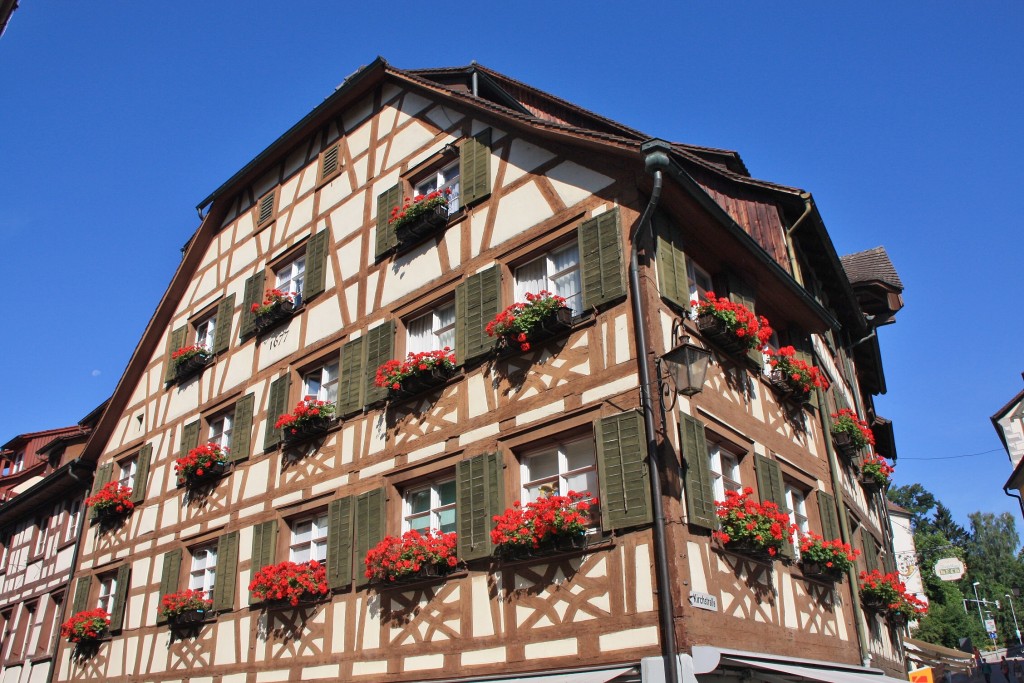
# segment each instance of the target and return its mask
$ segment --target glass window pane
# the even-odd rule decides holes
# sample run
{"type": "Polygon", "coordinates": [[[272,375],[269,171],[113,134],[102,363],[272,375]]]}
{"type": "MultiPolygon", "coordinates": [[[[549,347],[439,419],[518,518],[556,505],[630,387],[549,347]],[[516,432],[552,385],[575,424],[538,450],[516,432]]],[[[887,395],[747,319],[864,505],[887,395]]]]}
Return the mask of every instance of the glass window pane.
{"type": "Polygon", "coordinates": [[[518,268],[515,274],[516,289],[515,300],[521,302],[525,302],[525,297],[526,293],[536,293],[547,288],[546,267],[546,258],[540,258],[518,268]]]}
{"type": "Polygon", "coordinates": [[[593,447],[591,442],[587,440],[583,440],[563,445],[563,451],[566,457],[567,470],[570,471],[595,465],[595,457],[593,447]]]}
{"type": "Polygon", "coordinates": [[[527,468],[529,474],[528,481],[533,481],[542,478],[558,475],[558,457],[556,451],[550,451],[530,457],[526,462],[527,468]]]}
{"type": "Polygon", "coordinates": [[[412,492],[409,496],[409,509],[412,514],[426,512],[430,510],[431,496],[431,490],[428,488],[412,492]]]}
{"type": "Polygon", "coordinates": [[[431,350],[432,340],[433,314],[428,314],[410,321],[407,327],[407,350],[411,353],[417,353],[431,350]]]}
{"type": "Polygon", "coordinates": [[[439,502],[441,506],[445,505],[454,504],[456,500],[456,485],[454,479],[438,484],[439,502]]]}
{"type": "Polygon", "coordinates": [[[409,519],[409,525],[412,530],[421,531],[421,532],[429,529],[430,523],[430,519],[429,514],[424,514],[424,515],[413,517],[409,519]]]}
{"type": "Polygon", "coordinates": [[[439,511],[438,516],[440,531],[445,533],[454,532],[456,529],[456,523],[455,508],[450,508],[439,511]]]}
{"type": "Polygon", "coordinates": [[[593,470],[586,471],[566,476],[565,479],[567,490],[561,493],[564,495],[571,491],[582,492],[586,491],[595,496],[598,494],[597,483],[597,473],[593,470]]]}

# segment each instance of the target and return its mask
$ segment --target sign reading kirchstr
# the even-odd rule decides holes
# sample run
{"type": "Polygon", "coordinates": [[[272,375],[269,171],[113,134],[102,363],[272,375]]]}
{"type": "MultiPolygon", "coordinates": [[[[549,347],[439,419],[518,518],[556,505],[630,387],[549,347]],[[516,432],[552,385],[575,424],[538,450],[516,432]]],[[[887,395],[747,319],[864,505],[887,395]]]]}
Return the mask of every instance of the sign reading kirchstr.
{"type": "Polygon", "coordinates": [[[710,611],[718,611],[717,597],[706,593],[691,591],[689,597],[689,602],[692,607],[710,611]]]}
{"type": "Polygon", "coordinates": [[[958,558],[953,557],[951,558],[944,558],[937,561],[934,568],[935,575],[943,581],[956,581],[961,579],[966,571],[964,563],[958,558]]]}

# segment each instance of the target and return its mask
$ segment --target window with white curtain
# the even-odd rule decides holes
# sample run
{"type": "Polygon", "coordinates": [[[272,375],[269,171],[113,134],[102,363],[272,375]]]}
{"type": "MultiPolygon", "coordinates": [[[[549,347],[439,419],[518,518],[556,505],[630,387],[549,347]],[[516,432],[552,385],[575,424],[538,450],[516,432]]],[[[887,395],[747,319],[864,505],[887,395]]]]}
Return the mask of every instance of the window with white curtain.
{"type": "Polygon", "coordinates": [[[809,526],[806,508],[806,499],[803,491],[789,484],[785,484],[785,501],[791,518],[791,522],[797,526],[796,541],[793,545],[796,558],[799,558],[799,537],[809,532],[809,526]]]}
{"type": "Polygon", "coordinates": [[[332,403],[337,400],[338,382],[338,362],[333,362],[321,366],[303,375],[303,399],[311,397],[321,401],[332,403]]]}
{"type": "Polygon", "coordinates": [[[328,518],[326,514],[320,514],[315,516],[302,518],[291,523],[291,540],[289,548],[289,559],[293,562],[300,563],[315,560],[322,562],[326,561],[327,527],[328,518]]]}
{"type": "Polygon", "coordinates": [[[699,300],[703,298],[706,292],[713,291],[713,286],[711,277],[705,269],[698,265],[688,256],[686,258],[687,274],[691,300],[699,300]]]}
{"type": "Polygon", "coordinates": [[[216,316],[212,315],[199,322],[196,326],[196,345],[201,346],[209,350],[213,349],[216,329],[216,316]]]}
{"type": "Polygon", "coordinates": [[[459,210],[460,169],[458,160],[433,173],[415,186],[415,195],[426,195],[436,190],[443,192],[450,190],[448,194],[448,213],[452,214],[459,210]]]}
{"type": "Polygon", "coordinates": [[[192,550],[192,564],[190,572],[189,589],[204,591],[206,599],[212,599],[216,575],[217,553],[217,545],[212,545],[192,550]]]}
{"type": "Polygon", "coordinates": [[[233,419],[233,414],[228,413],[210,421],[209,426],[209,435],[208,442],[217,444],[223,448],[229,448],[231,440],[233,419]]]}
{"type": "Polygon", "coordinates": [[[303,287],[305,267],[305,254],[294,260],[277,268],[275,272],[276,277],[275,284],[276,288],[287,294],[299,295],[303,292],[303,287]]]}
{"type": "Polygon", "coordinates": [[[132,488],[133,489],[138,465],[137,458],[132,458],[120,461],[120,474],[118,482],[121,486],[132,488]]]}
{"type": "Polygon", "coordinates": [[[117,588],[116,572],[101,576],[99,579],[99,592],[97,602],[97,608],[105,610],[108,614],[112,614],[113,610],[113,603],[117,588]]]}
{"type": "Polygon", "coordinates": [[[543,290],[565,298],[567,306],[577,315],[582,314],[581,276],[580,274],[578,244],[574,243],[551,251],[515,270],[515,301],[525,302],[527,293],[536,294],[543,290]]]}
{"type": "Polygon", "coordinates": [[[708,448],[709,467],[711,474],[715,500],[724,501],[726,490],[740,492],[742,488],[740,478],[740,472],[739,461],[737,457],[717,444],[709,443],[708,448]]]}
{"type": "Polygon", "coordinates": [[[555,446],[528,454],[523,457],[521,474],[524,501],[535,501],[541,498],[554,495],[566,495],[571,491],[580,492],[589,491],[593,496],[597,496],[598,488],[595,448],[592,439],[582,439],[577,441],[556,444],[555,446]]]}
{"type": "Polygon", "coordinates": [[[414,353],[443,350],[444,348],[455,349],[455,303],[448,303],[410,321],[407,326],[407,352],[414,353]]]}
{"type": "Polygon", "coordinates": [[[423,532],[430,530],[444,532],[454,532],[456,528],[456,487],[454,479],[446,479],[408,490],[404,495],[403,531],[415,530],[423,532]]]}

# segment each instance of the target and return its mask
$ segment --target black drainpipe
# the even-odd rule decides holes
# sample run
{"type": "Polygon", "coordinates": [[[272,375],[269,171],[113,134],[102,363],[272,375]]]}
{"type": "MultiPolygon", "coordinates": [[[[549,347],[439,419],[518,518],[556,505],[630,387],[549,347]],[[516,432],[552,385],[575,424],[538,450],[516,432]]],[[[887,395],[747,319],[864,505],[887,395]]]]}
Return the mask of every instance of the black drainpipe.
{"type": "Polygon", "coordinates": [[[669,165],[669,144],[660,140],[650,140],[641,146],[647,172],[652,173],[654,185],[650,199],[643,213],[630,234],[630,258],[629,281],[641,400],[647,449],[647,461],[651,487],[655,565],[661,647],[667,683],[675,683],[679,680],[677,669],[677,651],[674,627],[674,619],[665,536],[665,526],[660,477],[660,468],[651,391],[650,365],[648,361],[648,347],[644,309],[641,292],[637,251],[637,243],[641,230],[651,225],[651,219],[659,201],[663,182],[662,169],[669,165]]]}

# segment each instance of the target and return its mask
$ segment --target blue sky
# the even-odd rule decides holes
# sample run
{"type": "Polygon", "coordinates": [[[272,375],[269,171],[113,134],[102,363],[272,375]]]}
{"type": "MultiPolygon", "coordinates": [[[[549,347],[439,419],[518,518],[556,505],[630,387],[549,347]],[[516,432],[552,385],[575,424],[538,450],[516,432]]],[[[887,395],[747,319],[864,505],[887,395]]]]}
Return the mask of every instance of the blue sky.
{"type": "Polygon", "coordinates": [[[894,420],[898,444],[897,484],[919,481],[939,496],[963,522],[971,511],[1020,511],[1000,490],[1011,470],[988,417],[1021,389],[1020,220],[1024,42],[1024,4],[1019,2],[839,3],[656,3],[640,1],[627,4],[596,2],[474,4],[473,9],[381,10],[378,4],[295,2],[23,2],[0,41],[0,235],[8,302],[0,345],[0,443],[19,433],[75,423],[111,393],[180,259],[180,249],[198,224],[195,205],[323,99],[351,72],[381,55],[400,68],[463,65],[473,60],[657,137],[739,151],[753,175],[812,192],[840,254],[885,245],[907,288],[897,325],[880,330],[889,394],[878,399],[879,413],[894,420]]]}

